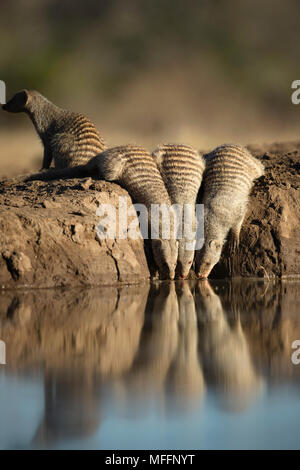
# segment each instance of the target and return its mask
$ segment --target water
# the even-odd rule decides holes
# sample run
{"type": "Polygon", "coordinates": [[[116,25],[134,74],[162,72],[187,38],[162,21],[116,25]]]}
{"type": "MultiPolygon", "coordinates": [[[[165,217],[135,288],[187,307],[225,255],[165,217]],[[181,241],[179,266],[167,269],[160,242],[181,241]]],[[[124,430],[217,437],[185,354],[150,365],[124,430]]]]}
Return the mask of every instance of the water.
{"type": "Polygon", "coordinates": [[[231,282],[220,281],[206,282],[159,283],[154,285],[69,290],[9,291],[0,293],[0,338],[6,345],[6,365],[0,365],[0,449],[296,449],[300,448],[300,397],[299,390],[300,366],[292,363],[292,342],[300,338],[300,283],[296,281],[278,283],[244,280],[231,282]]]}

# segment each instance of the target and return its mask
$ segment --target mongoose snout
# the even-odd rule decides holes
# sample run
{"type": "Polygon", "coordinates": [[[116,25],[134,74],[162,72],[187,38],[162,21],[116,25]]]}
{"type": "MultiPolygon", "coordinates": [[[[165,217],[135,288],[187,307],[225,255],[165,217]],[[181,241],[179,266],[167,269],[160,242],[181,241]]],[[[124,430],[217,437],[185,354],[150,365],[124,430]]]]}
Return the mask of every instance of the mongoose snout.
{"type": "Polygon", "coordinates": [[[173,280],[175,276],[175,270],[177,261],[178,247],[178,242],[175,240],[165,240],[155,239],[151,241],[153,255],[156,263],[159,267],[159,274],[161,280],[173,280]]]}
{"type": "Polygon", "coordinates": [[[206,279],[215,265],[219,261],[221,254],[223,242],[221,241],[215,240],[211,240],[205,243],[205,244],[199,252],[196,257],[195,266],[195,271],[199,279],[206,279]]]}

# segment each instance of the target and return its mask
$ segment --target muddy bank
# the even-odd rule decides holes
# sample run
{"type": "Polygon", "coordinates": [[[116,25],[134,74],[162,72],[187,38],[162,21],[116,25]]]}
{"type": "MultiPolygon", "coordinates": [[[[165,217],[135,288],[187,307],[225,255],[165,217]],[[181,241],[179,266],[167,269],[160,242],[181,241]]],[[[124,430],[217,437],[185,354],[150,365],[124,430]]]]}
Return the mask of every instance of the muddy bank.
{"type": "MultiPolygon", "coordinates": [[[[119,196],[127,197],[128,205],[132,203],[127,193],[117,185],[89,179],[73,179],[48,182],[37,181],[24,184],[14,180],[0,181],[0,286],[4,288],[25,287],[45,287],[112,284],[120,282],[133,283],[148,280],[154,267],[151,258],[146,259],[144,241],[131,239],[101,240],[95,231],[100,218],[95,215],[99,204],[111,204],[116,207],[116,217],[118,221],[118,206],[119,196]]],[[[246,219],[242,227],[240,246],[230,263],[225,245],[222,258],[211,274],[211,278],[237,276],[280,277],[300,275],[299,225],[300,217],[299,177],[300,163],[300,142],[248,148],[265,163],[266,173],[255,185],[251,194],[246,219]]]]}

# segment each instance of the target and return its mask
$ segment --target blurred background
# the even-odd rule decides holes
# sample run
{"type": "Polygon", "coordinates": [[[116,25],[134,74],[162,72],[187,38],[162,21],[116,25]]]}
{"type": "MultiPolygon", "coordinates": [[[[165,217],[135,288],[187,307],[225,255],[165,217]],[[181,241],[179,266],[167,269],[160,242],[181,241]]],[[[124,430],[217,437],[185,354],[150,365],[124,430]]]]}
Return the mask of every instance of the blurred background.
{"type": "MultiPolygon", "coordinates": [[[[230,0],[155,0],[1,0],[0,37],[0,79],[7,83],[7,100],[21,88],[36,89],[56,104],[67,109],[84,113],[94,121],[108,146],[124,143],[134,142],[152,149],[161,142],[179,142],[191,144],[207,151],[220,143],[231,142],[246,144],[299,139],[300,106],[291,103],[291,82],[300,78],[299,63],[299,20],[300,6],[298,0],[230,0]]],[[[10,114],[0,111],[0,176],[10,175],[41,168],[42,147],[27,116],[10,114]]]]}

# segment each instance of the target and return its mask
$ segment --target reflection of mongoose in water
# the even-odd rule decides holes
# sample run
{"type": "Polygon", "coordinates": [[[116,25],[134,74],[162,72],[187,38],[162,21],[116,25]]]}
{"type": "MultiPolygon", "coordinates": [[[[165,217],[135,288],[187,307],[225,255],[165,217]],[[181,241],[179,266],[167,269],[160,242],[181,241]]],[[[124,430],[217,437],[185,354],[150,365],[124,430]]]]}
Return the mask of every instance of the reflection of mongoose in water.
{"type": "MultiPolygon", "coordinates": [[[[120,289],[111,290],[106,296],[117,296],[115,308],[109,315],[104,316],[95,334],[100,353],[97,359],[97,367],[103,376],[115,377],[122,375],[130,370],[139,346],[141,333],[143,327],[145,311],[149,288],[149,284],[141,286],[127,286],[120,289]]],[[[98,302],[98,309],[101,308],[101,312],[104,310],[98,302]]]]}
{"type": "Polygon", "coordinates": [[[33,447],[44,447],[74,439],[86,438],[94,434],[101,424],[101,407],[100,380],[91,368],[81,369],[80,367],[66,368],[47,368],[44,372],[44,411],[40,423],[31,443],[33,447]]]}
{"type": "Polygon", "coordinates": [[[151,394],[155,390],[163,394],[168,374],[178,346],[178,322],[179,316],[177,296],[174,283],[161,283],[155,291],[153,285],[151,290],[146,311],[144,328],[140,343],[140,347],[129,378],[129,382],[133,393],[151,394]]]}
{"type": "MultiPolygon", "coordinates": [[[[187,145],[165,144],[158,147],[152,154],[157,164],[171,199],[172,204],[176,204],[180,205],[185,214],[185,221],[189,222],[190,232],[195,232],[196,227],[195,220],[195,205],[198,192],[200,186],[205,165],[204,159],[199,155],[198,151],[187,145]],[[192,212],[187,212],[192,209],[192,212]]],[[[179,238],[177,269],[179,277],[185,278],[188,274],[194,258],[194,254],[195,240],[191,233],[189,235],[185,231],[189,228],[184,226],[184,217],[182,223],[182,233],[179,238]]]]}
{"type": "Polygon", "coordinates": [[[204,367],[205,375],[208,381],[212,381],[216,386],[221,395],[223,404],[236,410],[244,409],[255,396],[261,391],[263,383],[262,379],[256,371],[252,361],[247,341],[241,325],[239,311],[235,312],[235,316],[230,327],[226,313],[224,312],[220,298],[213,290],[207,280],[198,281],[198,284],[195,294],[195,302],[197,311],[199,328],[199,351],[202,357],[204,367]]]}
{"type": "Polygon", "coordinates": [[[220,258],[223,245],[228,232],[230,232],[231,238],[231,249],[232,255],[239,242],[239,237],[240,231],[246,211],[249,193],[253,185],[253,181],[263,175],[264,169],[260,161],[253,157],[247,149],[237,145],[231,145],[229,144],[218,147],[210,153],[205,155],[206,163],[206,168],[203,176],[204,186],[204,191],[202,201],[204,205],[204,228],[205,242],[203,248],[196,253],[195,271],[199,278],[206,278],[220,258]]]}
{"type": "Polygon", "coordinates": [[[106,146],[95,127],[90,120],[83,115],[62,109],[52,103],[46,98],[36,91],[32,91],[22,90],[13,96],[3,107],[4,110],[14,113],[24,112],[28,114],[44,146],[43,169],[48,169],[54,159],[55,168],[67,168],[87,163],[92,157],[100,153],[106,146]]]}
{"type": "Polygon", "coordinates": [[[177,351],[169,374],[169,379],[176,398],[180,398],[180,402],[176,400],[177,407],[180,404],[189,405],[196,400],[199,406],[199,399],[203,395],[205,386],[201,363],[198,357],[198,332],[197,317],[194,299],[190,289],[189,283],[184,282],[176,284],[176,289],[179,311],[178,334],[178,344],[177,351]]]}

